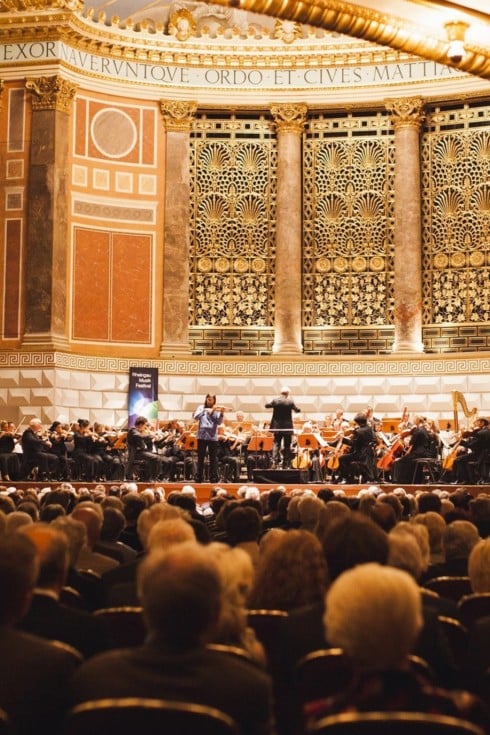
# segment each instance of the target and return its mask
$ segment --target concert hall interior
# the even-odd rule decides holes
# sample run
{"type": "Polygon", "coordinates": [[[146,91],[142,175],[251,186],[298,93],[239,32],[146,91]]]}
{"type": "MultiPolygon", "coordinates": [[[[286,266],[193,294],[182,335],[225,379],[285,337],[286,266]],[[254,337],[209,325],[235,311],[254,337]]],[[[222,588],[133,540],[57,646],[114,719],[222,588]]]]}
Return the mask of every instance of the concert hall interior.
{"type": "MultiPolygon", "coordinates": [[[[490,371],[490,17],[486,0],[310,0],[300,3],[289,0],[155,0],[13,0],[0,4],[0,124],[3,225],[0,235],[0,416],[22,434],[34,417],[46,428],[59,420],[70,428],[81,418],[115,433],[127,423],[129,368],[150,367],[158,370],[158,420],[162,425],[177,421],[192,434],[194,411],[209,392],[226,408],[224,424],[234,434],[237,412],[254,431],[264,429],[272,414],[265,406],[287,384],[300,412],[295,418],[293,449],[306,423],[338,453],[338,434],[328,435],[329,418],[341,407],[352,431],[356,431],[355,416],[369,410],[393,439],[405,410],[460,438],[480,419],[490,417],[488,378],[490,371]]],[[[445,476],[426,465],[416,477],[429,484],[445,476]]],[[[357,485],[389,477],[360,471],[352,477],[357,485]]],[[[488,461],[470,483],[488,482],[488,461]]],[[[323,463],[329,456],[322,446],[315,448],[323,463]]],[[[250,480],[243,462],[238,480],[250,480]]],[[[269,470],[302,468],[273,464],[269,470]]]]}

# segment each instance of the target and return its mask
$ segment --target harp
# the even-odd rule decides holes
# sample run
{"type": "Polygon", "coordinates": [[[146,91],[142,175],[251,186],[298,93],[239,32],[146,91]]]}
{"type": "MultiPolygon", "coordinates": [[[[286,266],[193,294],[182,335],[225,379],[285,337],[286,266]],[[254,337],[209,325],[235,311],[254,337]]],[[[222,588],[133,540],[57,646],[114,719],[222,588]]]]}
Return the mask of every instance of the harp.
{"type": "Polygon", "coordinates": [[[464,395],[458,391],[452,391],[452,396],[454,416],[454,430],[459,432],[458,405],[461,405],[462,410],[467,420],[466,427],[464,428],[470,428],[477,417],[478,410],[476,407],[470,410],[467,405],[464,395]]]}

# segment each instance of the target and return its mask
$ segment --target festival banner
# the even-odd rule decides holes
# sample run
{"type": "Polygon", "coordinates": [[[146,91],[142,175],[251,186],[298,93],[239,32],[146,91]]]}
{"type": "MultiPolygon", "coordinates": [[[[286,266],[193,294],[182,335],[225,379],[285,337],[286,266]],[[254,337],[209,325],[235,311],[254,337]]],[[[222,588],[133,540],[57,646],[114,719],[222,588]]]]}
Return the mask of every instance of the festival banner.
{"type": "Polygon", "coordinates": [[[156,428],[158,417],[158,369],[145,367],[131,367],[129,377],[128,406],[128,428],[133,428],[137,416],[144,416],[156,428]]]}

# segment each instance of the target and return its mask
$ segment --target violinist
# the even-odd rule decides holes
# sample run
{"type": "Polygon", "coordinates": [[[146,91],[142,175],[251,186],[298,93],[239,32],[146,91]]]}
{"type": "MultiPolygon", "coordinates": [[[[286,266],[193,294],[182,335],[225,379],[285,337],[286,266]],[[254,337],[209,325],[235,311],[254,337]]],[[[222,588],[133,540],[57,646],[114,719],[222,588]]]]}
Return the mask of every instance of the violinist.
{"type": "Polygon", "coordinates": [[[485,479],[484,473],[486,464],[489,460],[490,456],[490,428],[488,419],[484,418],[478,418],[475,423],[473,430],[464,433],[459,445],[461,452],[456,457],[454,464],[454,473],[457,484],[474,484],[478,482],[484,483],[485,479]]]}
{"type": "Polygon", "coordinates": [[[20,479],[20,462],[19,455],[15,450],[19,437],[16,433],[14,424],[4,420],[0,422],[0,472],[2,480],[9,482],[12,480],[16,480],[20,479]]]}
{"type": "Polygon", "coordinates": [[[374,463],[375,456],[374,449],[377,443],[376,435],[372,427],[368,424],[367,415],[364,413],[359,413],[354,417],[353,421],[357,425],[351,437],[344,437],[343,442],[347,444],[350,448],[348,452],[339,456],[339,463],[338,474],[341,482],[345,482],[349,483],[354,482],[355,476],[360,473],[364,476],[366,481],[371,482],[376,481],[374,463]]]}
{"type": "Polygon", "coordinates": [[[59,458],[51,451],[52,447],[51,443],[44,434],[41,421],[37,418],[32,418],[28,427],[22,434],[21,442],[23,453],[23,461],[21,475],[27,480],[32,469],[38,467],[39,479],[48,480],[58,476],[59,472],[59,458]]]}
{"type": "Polygon", "coordinates": [[[90,427],[90,422],[86,419],[77,419],[78,429],[74,434],[74,446],[73,457],[79,465],[80,473],[87,482],[97,481],[103,477],[104,471],[104,463],[102,457],[96,453],[96,443],[101,439],[90,427]]]}
{"type": "Polygon", "coordinates": [[[124,480],[124,474],[125,472],[123,459],[121,455],[118,451],[113,451],[110,439],[109,434],[104,425],[98,422],[94,422],[93,430],[94,440],[91,450],[93,454],[100,456],[102,460],[102,475],[109,480],[120,481],[124,480]]]}
{"type": "Polygon", "coordinates": [[[218,461],[217,457],[218,449],[218,426],[223,423],[223,415],[224,409],[216,407],[216,395],[207,394],[203,404],[197,408],[194,414],[194,419],[198,421],[197,437],[198,455],[195,482],[199,483],[202,482],[204,473],[204,466],[206,455],[209,457],[209,480],[212,484],[218,482],[218,461]]]}
{"type": "Polygon", "coordinates": [[[128,432],[127,438],[128,452],[128,465],[126,473],[130,479],[135,462],[142,462],[144,469],[142,479],[149,482],[153,482],[159,479],[162,473],[162,462],[160,456],[153,449],[153,437],[151,433],[148,420],[143,415],[136,418],[134,426],[128,432]]]}
{"type": "Polygon", "coordinates": [[[72,479],[69,464],[69,452],[73,451],[74,446],[73,439],[73,432],[69,431],[68,425],[63,425],[58,419],[52,423],[48,430],[49,439],[52,445],[51,449],[52,453],[58,456],[60,472],[60,479],[67,480],[72,479]]]}
{"type": "MultiPolygon", "coordinates": [[[[414,417],[412,429],[411,427],[410,431],[406,453],[400,458],[395,460],[393,467],[393,481],[397,484],[412,484],[416,465],[415,459],[434,457],[434,442],[428,429],[425,416],[418,415],[414,417]]],[[[420,482],[423,477],[415,477],[415,482],[420,482]]],[[[417,466],[417,471],[422,472],[422,468],[417,466]]]]}

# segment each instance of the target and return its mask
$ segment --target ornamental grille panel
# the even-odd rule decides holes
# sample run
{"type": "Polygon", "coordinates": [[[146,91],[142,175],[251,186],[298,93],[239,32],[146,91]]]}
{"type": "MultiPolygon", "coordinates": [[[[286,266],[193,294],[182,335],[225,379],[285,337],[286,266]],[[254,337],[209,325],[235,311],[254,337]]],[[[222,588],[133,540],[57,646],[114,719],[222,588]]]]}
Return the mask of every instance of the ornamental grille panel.
{"type": "Polygon", "coordinates": [[[459,351],[488,349],[490,345],[488,324],[490,317],[490,136],[489,128],[490,107],[474,102],[451,108],[436,107],[427,117],[421,149],[422,162],[423,240],[423,321],[425,325],[442,325],[440,336],[426,345],[429,351],[459,351]]]}
{"type": "Polygon", "coordinates": [[[303,325],[311,335],[311,328],[340,328],[340,337],[325,341],[325,331],[320,330],[322,347],[319,354],[331,354],[337,352],[386,352],[391,341],[373,331],[373,327],[393,324],[393,290],[394,140],[388,116],[384,113],[349,114],[339,117],[323,115],[310,119],[303,152],[304,238],[303,267],[303,325]],[[368,337],[342,338],[342,328],[370,328],[368,337]]]}
{"type": "MultiPolygon", "coordinates": [[[[226,119],[208,114],[196,118],[191,135],[191,232],[190,255],[190,325],[194,327],[238,328],[271,327],[274,315],[275,207],[277,172],[276,142],[273,121],[262,116],[233,115],[226,119]]],[[[197,349],[207,353],[204,340],[197,349]]]]}

